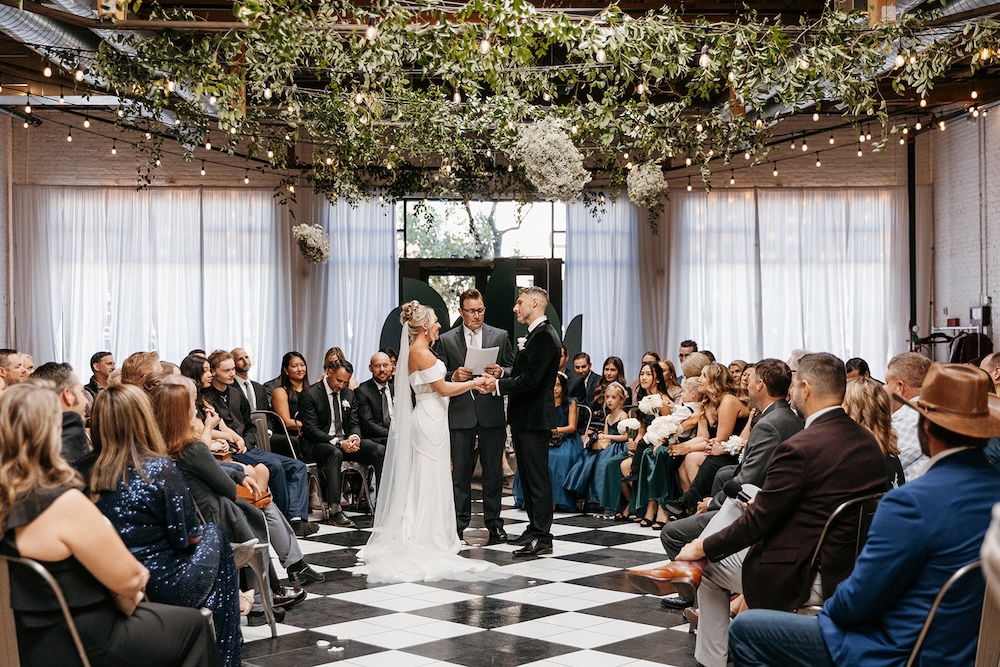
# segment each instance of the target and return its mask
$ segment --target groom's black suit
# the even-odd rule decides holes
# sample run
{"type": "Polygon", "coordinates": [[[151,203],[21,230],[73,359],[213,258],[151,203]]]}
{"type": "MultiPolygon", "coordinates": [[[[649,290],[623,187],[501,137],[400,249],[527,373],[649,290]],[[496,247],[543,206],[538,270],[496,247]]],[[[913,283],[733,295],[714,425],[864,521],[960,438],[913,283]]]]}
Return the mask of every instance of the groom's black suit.
{"type": "Polygon", "coordinates": [[[511,375],[497,380],[497,391],[502,395],[509,395],[508,416],[524,494],[524,507],[529,519],[528,533],[542,545],[551,548],[552,536],[550,532],[553,514],[551,481],[548,466],[548,445],[555,422],[555,413],[553,391],[561,353],[561,343],[556,331],[547,320],[543,320],[529,332],[523,347],[515,358],[511,375]]]}

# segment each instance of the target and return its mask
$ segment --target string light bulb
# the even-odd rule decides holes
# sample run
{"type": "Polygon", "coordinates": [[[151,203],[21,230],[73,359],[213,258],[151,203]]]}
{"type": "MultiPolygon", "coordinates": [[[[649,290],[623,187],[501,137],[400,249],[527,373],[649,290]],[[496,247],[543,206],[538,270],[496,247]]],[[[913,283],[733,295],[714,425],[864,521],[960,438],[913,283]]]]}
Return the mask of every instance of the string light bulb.
{"type": "Polygon", "coordinates": [[[211,151],[212,149],[212,145],[210,141],[206,140],[204,147],[206,151],[211,151]]]}
{"type": "Polygon", "coordinates": [[[248,185],[250,182],[249,174],[249,170],[247,169],[245,173],[245,176],[243,180],[244,184],[248,185]]]}
{"type": "Polygon", "coordinates": [[[374,18],[370,18],[366,29],[365,34],[366,39],[370,42],[374,41],[378,33],[378,29],[374,18]]]}
{"type": "Polygon", "coordinates": [[[604,63],[607,57],[606,52],[604,48],[598,48],[595,54],[595,58],[598,63],[604,63]]]}
{"type": "Polygon", "coordinates": [[[899,140],[899,144],[901,145],[905,145],[906,141],[906,139],[905,138],[901,136],[899,140]]]}
{"type": "Polygon", "coordinates": [[[113,145],[111,150],[111,154],[114,155],[118,154],[117,153],[116,140],[113,140],[113,145]]]}
{"type": "Polygon", "coordinates": [[[272,159],[274,157],[274,153],[273,150],[269,149],[268,149],[266,154],[268,159],[272,159]]]}
{"type": "Polygon", "coordinates": [[[922,128],[922,124],[918,119],[916,123],[915,124],[915,129],[916,131],[920,131],[922,128]]]}
{"type": "Polygon", "coordinates": [[[152,139],[152,135],[149,131],[145,132],[145,139],[150,140],[152,139]]]}
{"type": "Polygon", "coordinates": [[[686,156],[685,161],[686,166],[691,166],[692,162],[692,159],[689,157],[687,157],[686,156]]]}
{"type": "Polygon", "coordinates": [[[551,99],[551,95],[547,92],[544,92],[542,96],[544,102],[550,102],[552,98],[551,99]]]}
{"type": "Polygon", "coordinates": [[[857,154],[858,158],[863,157],[863,152],[862,147],[860,142],[859,142],[857,154]]]}
{"type": "Polygon", "coordinates": [[[908,127],[904,125],[901,131],[902,135],[906,135],[910,132],[909,131],[908,127]]]}
{"type": "Polygon", "coordinates": [[[217,104],[217,97],[213,94],[209,96],[208,101],[209,105],[213,106],[217,104]]]}
{"type": "Polygon", "coordinates": [[[731,176],[729,180],[730,185],[735,185],[735,179],[734,172],[735,171],[731,170],[731,176]]]}
{"type": "Polygon", "coordinates": [[[174,81],[168,79],[167,81],[166,88],[168,92],[174,92],[176,88],[176,85],[174,81]]]}
{"type": "Polygon", "coordinates": [[[691,182],[691,178],[692,177],[688,176],[688,180],[686,188],[687,192],[691,192],[693,188],[691,182]]]}
{"type": "Polygon", "coordinates": [[[74,79],[78,82],[82,82],[84,78],[84,71],[81,69],[77,69],[74,74],[74,79]]]}
{"type": "Polygon", "coordinates": [[[456,90],[453,94],[453,101],[456,105],[457,104],[461,103],[462,99],[461,94],[460,92],[456,90]]]}
{"type": "Polygon", "coordinates": [[[637,87],[637,91],[640,96],[644,96],[645,94],[645,86],[643,83],[639,83],[637,87]]]}
{"type": "Polygon", "coordinates": [[[83,127],[86,128],[90,128],[91,124],[89,119],[90,118],[85,116],[85,119],[83,123],[83,127]]]}
{"type": "Polygon", "coordinates": [[[946,127],[945,121],[941,120],[938,124],[941,131],[945,131],[946,127]]]}
{"type": "Polygon", "coordinates": [[[802,146],[802,151],[807,153],[808,149],[808,145],[805,136],[803,137],[802,146]]]}
{"type": "Polygon", "coordinates": [[[894,62],[895,68],[903,67],[906,61],[902,54],[897,54],[895,58],[894,62]]]}
{"type": "Polygon", "coordinates": [[[703,69],[709,69],[712,64],[712,59],[709,53],[709,48],[707,44],[703,45],[698,61],[699,66],[703,69]]]}
{"type": "Polygon", "coordinates": [[[865,138],[869,141],[872,139],[872,135],[870,131],[870,129],[866,128],[865,138]]]}
{"type": "Polygon", "coordinates": [[[819,113],[818,112],[814,112],[812,116],[812,120],[815,122],[819,121],[820,117],[819,113]]]}
{"type": "Polygon", "coordinates": [[[793,132],[790,144],[790,148],[791,150],[795,150],[796,146],[795,135],[793,132]]]}
{"type": "Polygon", "coordinates": [[[27,95],[26,103],[24,107],[24,113],[29,115],[32,113],[32,109],[30,103],[30,94],[27,95]]]}
{"type": "Polygon", "coordinates": [[[819,152],[817,150],[816,155],[816,159],[815,166],[818,168],[822,166],[822,165],[819,152]]]}
{"type": "Polygon", "coordinates": [[[490,42],[488,38],[484,37],[481,41],[479,45],[479,52],[483,55],[487,55],[490,51],[492,47],[490,42]]]}
{"type": "Polygon", "coordinates": [[[30,125],[29,122],[25,121],[23,123],[23,127],[24,129],[28,129],[30,125]]]}
{"type": "Polygon", "coordinates": [[[266,100],[270,100],[272,96],[272,90],[269,86],[264,88],[263,92],[263,96],[266,100]]]}
{"type": "Polygon", "coordinates": [[[52,69],[51,67],[47,62],[43,70],[43,76],[49,79],[52,75],[52,69]]]}
{"type": "Polygon", "coordinates": [[[73,139],[72,134],[72,127],[70,127],[69,129],[68,127],[68,132],[66,140],[68,143],[72,143],[73,139]]]}
{"type": "Polygon", "coordinates": [[[858,137],[859,143],[863,143],[866,139],[866,136],[863,130],[862,130],[858,137]]]}
{"type": "Polygon", "coordinates": [[[324,164],[327,166],[331,166],[333,161],[332,157],[328,156],[324,159],[324,164]]]}
{"type": "Polygon", "coordinates": [[[155,162],[155,166],[158,167],[162,166],[161,165],[161,161],[158,157],[155,162]]]}
{"type": "Polygon", "coordinates": [[[362,92],[358,92],[355,96],[354,100],[355,104],[360,105],[363,103],[364,99],[362,92]]]}
{"type": "Polygon", "coordinates": [[[202,160],[201,163],[200,175],[205,177],[206,173],[205,164],[205,160],[202,160]]]}
{"type": "Polygon", "coordinates": [[[65,99],[62,87],[60,87],[59,105],[60,104],[65,104],[65,99]]]}
{"type": "Polygon", "coordinates": [[[984,47],[981,51],[981,59],[985,60],[989,58],[991,53],[989,48],[988,47],[984,47]]]}
{"type": "Polygon", "coordinates": [[[744,158],[747,162],[748,161],[751,159],[751,155],[748,150],[744,154],[744,158]]]}
{"type": "Polygon", "coordinates": [[[772,162],[773,166],[772,175],[775,177],[779,176],[778,175],[778,170],[776,162],[772,162]]]}
{"type": "Polygon", "coordinates": [[[832,132],[831,133],[828,143],[831,145],[834,145],[835,143],[835,138],[832,132]]]}
{"type": "Polygon", "coordinates": [[[924,98],[922,98],[919,103],[919,106],[922,108],[926,108],[927,104],[927,100],[924,98]]]}

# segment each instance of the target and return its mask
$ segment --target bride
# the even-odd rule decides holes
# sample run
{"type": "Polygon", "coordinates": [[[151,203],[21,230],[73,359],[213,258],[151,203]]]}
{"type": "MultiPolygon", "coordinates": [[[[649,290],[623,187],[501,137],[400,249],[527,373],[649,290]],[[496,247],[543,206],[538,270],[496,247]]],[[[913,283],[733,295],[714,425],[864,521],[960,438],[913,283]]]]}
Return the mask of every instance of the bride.
{"type": "Polygon", "coordinates": [[[372,535],[358,557],[367,563],[369,583],[429,581],[444,579],[491,579],[503,576],[488,562],[458,556],[461,545],[458,539],[450,467],[450,434],[448,420],[448,397],[481,388],[486,381],[481,376],[466,382],[445,382],[446,368],[429,347],[437,339],[441,326],[433,310],[415,300],[403,305],[401,319],[403,325],[395,385],[394,406],[372,535]],[[411,388],[416,401],[410,401],[411,388]]]}

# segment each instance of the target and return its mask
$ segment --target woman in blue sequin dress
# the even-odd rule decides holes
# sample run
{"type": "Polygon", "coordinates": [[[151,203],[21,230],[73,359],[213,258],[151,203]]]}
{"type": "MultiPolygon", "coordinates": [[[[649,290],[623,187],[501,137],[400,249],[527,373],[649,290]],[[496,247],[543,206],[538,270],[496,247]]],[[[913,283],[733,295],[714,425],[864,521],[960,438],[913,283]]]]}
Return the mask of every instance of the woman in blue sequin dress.
{"type": "Polygon", "coordinates": [[[235,667],[241,665],[240,648],[241,639],[237,575],[229,542],[216,524],[200,524],[187,486],[181,474],[169,458],[153,417],[150,401],[139,388],[129,385],[116,385],[102,391],[94,403],[92,418],[92,439],[97,457],[89,474],[89,487],[98,507],[114,526],[131,552],[151,572],[146,591],[151,601],[190,607],[206,607],[212,609],[219,651],[225,665],[235,667]]]}

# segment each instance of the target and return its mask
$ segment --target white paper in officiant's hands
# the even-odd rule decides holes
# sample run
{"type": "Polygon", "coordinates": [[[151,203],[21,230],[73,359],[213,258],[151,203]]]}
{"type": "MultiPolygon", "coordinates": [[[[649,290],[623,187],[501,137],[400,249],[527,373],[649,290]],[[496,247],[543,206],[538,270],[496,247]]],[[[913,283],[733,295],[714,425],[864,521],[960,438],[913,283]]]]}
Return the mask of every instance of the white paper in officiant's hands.
{"type": "Polygon", "coordinates": [[[497,360],[499,351],[499,347],[492,347],[488,348],[468,348],[464,366],[470,369],[474,376],[485,375],[485,366],[495,364],[497,360]]]}

